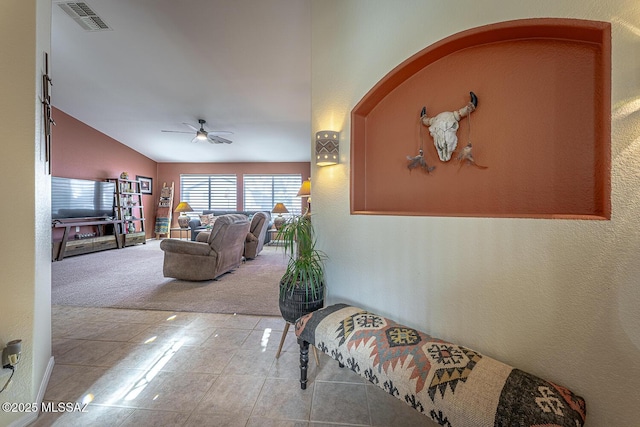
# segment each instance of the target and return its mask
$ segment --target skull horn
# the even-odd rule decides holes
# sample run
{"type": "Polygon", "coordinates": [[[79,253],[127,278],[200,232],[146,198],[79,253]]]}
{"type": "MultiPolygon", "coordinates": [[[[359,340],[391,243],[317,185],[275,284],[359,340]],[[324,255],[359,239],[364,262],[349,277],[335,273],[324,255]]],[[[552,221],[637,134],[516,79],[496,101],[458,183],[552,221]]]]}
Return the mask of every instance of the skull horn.
{"type": "MultiPolygon", "coordinates": [[[[455,118],[458,122],[462,118],[466,116],[477,108],[478,101],[477,97],[474,92],[470,91],[470,103],[466,106],[461,109],[457,111],[453,112],[455,118]]],[[[433,118],[426,116],[426,107],[423,107],[420,114],[421,120],[422,123],[427,126],[431,126],[433,123],[433,118]]]]}
{"type": "Polygon", "coordinates": [[[420,114],[421,122],[426,126],[430,126],[432,123],[433,118],[431,118],[427,117],[426,112],[426,106],[423,106],[423,107],[420,114]]]}
{"type": "Polygon", "coordinates": [[[474,111],[477,106],[477,101],[478,103],[477,96],[472,92],[470,92],[470,96],[471,100],[470,101],[466,106],[459,110],[454,112],[454,116],[457,121],[458,121],[462,118],[467,116],[469,114],[474,111]]]}

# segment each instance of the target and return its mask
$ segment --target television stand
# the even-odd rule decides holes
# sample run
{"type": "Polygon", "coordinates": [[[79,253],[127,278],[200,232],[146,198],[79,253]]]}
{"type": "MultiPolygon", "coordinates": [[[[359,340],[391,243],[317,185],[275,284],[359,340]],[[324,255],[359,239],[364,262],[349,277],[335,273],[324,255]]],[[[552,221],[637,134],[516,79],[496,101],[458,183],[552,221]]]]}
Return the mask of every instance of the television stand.
{"type": "Polygon", "coordinates": [[[63,237],[56,254],[56,244],[54,243],[52,256],[54,260],[60,261],[67,255],[75,255],[116,248],[120,249],[122,245],[121,239],[118,238],[117,227],[123,221],[115,219],[110,220],[104,219],[89,219],[87,220],[75,220],[71,221],[57,220],[52,223],[52,227],[57,228],[64,228],[63,237]],[[75,239],[69,240],[70,231],[71,227],[79,227],[82,226],[97,226],[97,235],[91,238],[75,239]],[[113,225],[113,234],[105,234],[105,225],[113,225]]]}

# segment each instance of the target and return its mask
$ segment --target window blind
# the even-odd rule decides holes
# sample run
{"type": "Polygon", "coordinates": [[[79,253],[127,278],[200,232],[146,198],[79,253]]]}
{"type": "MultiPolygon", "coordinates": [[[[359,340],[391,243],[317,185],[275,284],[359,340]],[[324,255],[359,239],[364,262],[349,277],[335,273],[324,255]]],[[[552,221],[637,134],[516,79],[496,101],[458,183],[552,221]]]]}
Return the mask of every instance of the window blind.
{"type": "Polygon", "coordinates": [[[254,174],[243,175],[244,191],[244,210],[258,210],[271,212],[276,203],[283,203],[292,214],[301,214],[301,200],[296,195],[301,186],[302,180],[300,174],[272,174],[268,175],[254,174]]]}
{"type": "Polygon", "coordinates": [[[194,174],[184,174],[180,176],[180,193],[181,201],[187,201],[195,212],[201,212],[205,210],[233,210],[237,209],[237,176],[232,174],[216,174],[212,175],[194,174]]]}

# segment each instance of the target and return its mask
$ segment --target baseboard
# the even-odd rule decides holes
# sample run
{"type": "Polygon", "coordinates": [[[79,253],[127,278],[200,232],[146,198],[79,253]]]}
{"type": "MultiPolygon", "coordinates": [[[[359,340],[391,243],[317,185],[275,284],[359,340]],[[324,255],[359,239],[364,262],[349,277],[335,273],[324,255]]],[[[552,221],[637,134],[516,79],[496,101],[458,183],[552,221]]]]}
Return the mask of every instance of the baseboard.
{"type": "MultiPolygon", "coordinates": [[[[40,407],[49,381],[52,373],[55,362],[53,356],[51,356],[48,364],[39,387],[38,393],[36,397],[36,402],[39,408],[40,407]]],[[[26,427],[35,422],[39,415],[39,411],[37,412],[29,413],[11,423],[8,427],[26,427]]]]}
{"type": "Polygon", "coordinates": [[[54,366],[55,362],[53,356],[51,356],[42,380],[40,385],[37,397],[37,403],[40,404],[43,400],[54,366]]]}

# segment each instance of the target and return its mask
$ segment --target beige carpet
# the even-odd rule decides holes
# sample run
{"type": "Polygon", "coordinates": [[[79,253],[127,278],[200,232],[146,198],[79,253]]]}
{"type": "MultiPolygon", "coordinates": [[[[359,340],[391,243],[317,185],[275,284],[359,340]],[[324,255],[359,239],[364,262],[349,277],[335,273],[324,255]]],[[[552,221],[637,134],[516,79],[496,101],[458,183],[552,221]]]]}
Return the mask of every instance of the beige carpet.
{"type": "Polygon", "coordinates": [[[192,282],[166,278],[162,276],[163,253],[159,248],[159,240],[148,240],[147,244],[71,257],[52,263],[52,305],[62,305],[202,312],[231,313],[265,315],[280,315],[278,303],[278,284],[286,266],[286,259],[281,248],[266,246],[256,259],[248,261],[236,269],[212,281],[192,282]]]}

